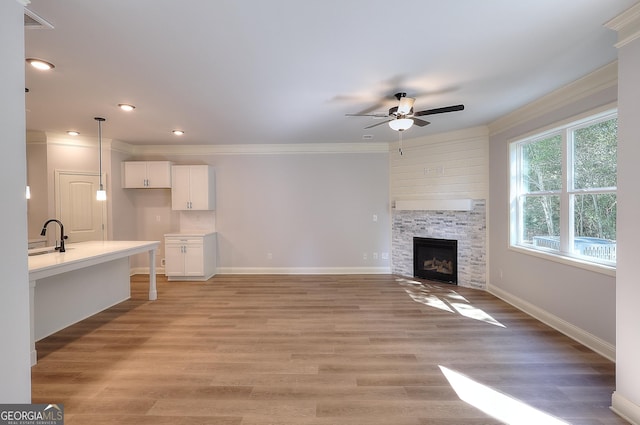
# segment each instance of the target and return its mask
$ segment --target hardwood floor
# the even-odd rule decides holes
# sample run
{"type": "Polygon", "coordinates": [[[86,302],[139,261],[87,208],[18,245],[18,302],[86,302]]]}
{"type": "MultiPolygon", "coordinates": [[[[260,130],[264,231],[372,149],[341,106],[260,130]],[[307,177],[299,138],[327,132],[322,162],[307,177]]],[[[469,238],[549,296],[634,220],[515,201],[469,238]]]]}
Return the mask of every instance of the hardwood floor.
{"type": "Polygon", "coordinates": [[[506,423],[627,424],[608,409],[615,382],[613,363],[487,293],[450,285],[411,281],[388,275],[342,276],[217,276],[206,282],[169,282],[158,276],[158,301],[146,301],[148,276],[133,276],[131,299],[38,342],[38,364],[32,368],[33,403],[64,403],[66,425],[88,424],[227,425],[485,425],[506,423]],[[480,409],[504,408],[514,419],[497,420],[480,409]],[[483,395],[493,397],[487,406],[479,405],[476,398],[483,395]]]}

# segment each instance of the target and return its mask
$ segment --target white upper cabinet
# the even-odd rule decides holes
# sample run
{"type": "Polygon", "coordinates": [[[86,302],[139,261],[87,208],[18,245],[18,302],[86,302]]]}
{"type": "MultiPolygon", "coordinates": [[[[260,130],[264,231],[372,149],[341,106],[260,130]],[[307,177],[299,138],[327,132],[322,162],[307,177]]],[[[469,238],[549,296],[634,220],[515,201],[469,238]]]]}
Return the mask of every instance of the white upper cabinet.
{"type": "Polygon", "coordinates": [[[211,166],[205,165],[176,165],[172,167],[172,210],[215,210],[215,179],[214,170],[211,166]]]}
{"type": "Polygon", "coordinates": [[[123,164],[123,171],[122,188],[171,188],[171,167],[172,163],[169,161],[125,161],[123,164]]]}

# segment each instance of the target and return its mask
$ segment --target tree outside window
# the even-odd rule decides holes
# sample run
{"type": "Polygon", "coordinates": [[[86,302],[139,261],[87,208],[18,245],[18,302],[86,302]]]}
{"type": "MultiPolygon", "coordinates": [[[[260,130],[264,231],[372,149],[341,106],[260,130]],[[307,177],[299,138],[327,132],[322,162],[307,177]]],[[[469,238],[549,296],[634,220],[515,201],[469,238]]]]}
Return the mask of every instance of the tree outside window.
{"type": "Polygon", "coordinates": [[[512,199],[511,244],[563,256],[575,257],[600,264],[615,265],[616,254],[617,118],[616,113],[608,113],[572,124],[545,134],[531,137],[511,144],[512,172],[512,199]]]}

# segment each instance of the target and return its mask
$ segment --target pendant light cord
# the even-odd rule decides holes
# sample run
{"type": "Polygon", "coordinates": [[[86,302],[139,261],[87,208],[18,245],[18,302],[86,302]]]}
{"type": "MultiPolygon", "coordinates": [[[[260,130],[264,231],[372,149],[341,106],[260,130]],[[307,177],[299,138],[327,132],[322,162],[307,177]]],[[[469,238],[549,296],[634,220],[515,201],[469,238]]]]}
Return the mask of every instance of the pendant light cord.
{"type": "Polygon", "coordinates": [[[99,122],[98,123],[99,131],[98,130],[99,138],[99,188],[102,192],[103,189],[102,176],[102,135],[101,124],[107,119],[100,117],[95,117],[94,119],[99,122]]]}

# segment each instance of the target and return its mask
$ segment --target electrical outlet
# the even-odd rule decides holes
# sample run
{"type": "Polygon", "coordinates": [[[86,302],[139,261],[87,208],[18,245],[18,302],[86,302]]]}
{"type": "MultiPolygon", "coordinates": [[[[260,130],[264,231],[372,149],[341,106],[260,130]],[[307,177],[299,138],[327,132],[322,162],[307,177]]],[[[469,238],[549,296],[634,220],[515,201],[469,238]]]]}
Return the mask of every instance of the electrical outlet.
{"type": "Polygon", "coordinates": [[[368,258],[367,253],[363,253],[363,260],[367,260],[368,258]]]}
{"type": "Polygon", "coordinates": [[[163,258],[160,260],[160,264],[163,268],[165,266],[166,262],[165,263],[165,258],[163,258]]]}
{"type": "Polygon", "coordinates": [[[375,260],[379,259],[378,258],[378,253],[376,252],[375,251],[372,255],[372,259],[375,260]]]}
{"type": "Polygon", "coordinates": [[[385,252],[384,251],[381,255],[381,258],[384,260],[388,260],[389,258],[389,254],[385,252]]]}
{"type": "Polygon", "coordinates": [[[373,220],[373,222],[377,222],[378,221],[378,217],[377,214],[373,214],[372,218],[373,220]]]}
{"type": "Polygon", "coordinates": [[[273,255],[270,251],[268,254],[267,252],[267,258],[268,260],[272,260],[273,259],[273,255]]]}

